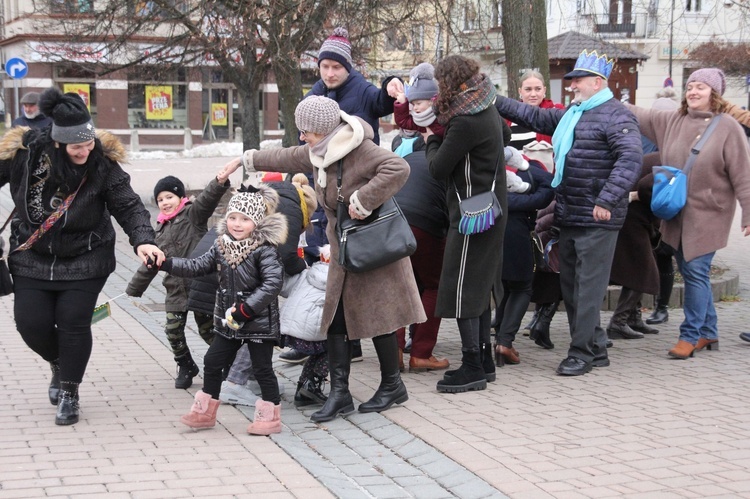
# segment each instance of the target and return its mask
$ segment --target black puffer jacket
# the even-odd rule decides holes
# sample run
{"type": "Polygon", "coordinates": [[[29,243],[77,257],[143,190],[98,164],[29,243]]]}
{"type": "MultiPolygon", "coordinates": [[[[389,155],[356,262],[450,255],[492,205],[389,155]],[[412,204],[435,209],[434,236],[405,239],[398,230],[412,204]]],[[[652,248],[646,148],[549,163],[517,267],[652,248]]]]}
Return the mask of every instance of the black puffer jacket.
{"type": "MultiPolygon", "coordinates": [[[[44,280],[79,280],[105,277],[112,273],[116,266],[115,251],[115,232],[110,218],[114,217],[129,237],[130,244],[135,248],[143,244],[155,244],[155,233],[150,224],[150,216],[139,197],[132,189],[129,176],[118,163],[126,158],[125,149],[116,137],[108,132],[98,131],[95,149],[91,153],[89,161],[92,166],[86,181],[65,215],[28,250],[14,253],[8,258],[12,275],[44,280]]],[[[28,188],[31,171],[36,168],[44,148],[53,147],[48,130],[28,130],[24,128],[14,128],[7,132],[0,143],[0,188],[8,182],[14,203],[19,208],[12,222],[9,240],[11,250],[23,243],[36,231],[40,224],[31,220],[28,211],[28,188]]],[[[76,189],[81,180],[75,180],[69,187],[69,193],[76,189]]]]}
{"type": "MultiPolygon", "coordinates": [[[[282,259],[285,275],[295,275],[305,270],[306,266],[304,259],[300,257],[297,250],[301,233],[303,232],[301,203],[300,196],[294,184],[285,181],[267,183],[279,194],[279,202],[276,211],[286,217],[288,231],[286,241],[277,248],[282,259]]],[[[189,290],[187,305],[188,310],[208,314],[212,313],[215,303],[216,291],[218,287],[218,280],[215,272],[191,280],[189,290]]],[[[196,246],[189,258],[196,258],[207,252],[214,243],[217,237],[217,230],[215,226],[207,232],[196,246]]]]}
{"type": "Polygon", "coordinates": [[[283,266],[277,249],[287,238],[287,223],[283,215],[276,213],[265,218],[257,225],[251,237],[255,239],[258,245],[233,269],[222,252],[220,239],[226,236],[226,223],[221,221],[217,228],[218,239],[205,254],[195,259],[168,258],[162,269],[173,275],[183,277],[193,277],[218,272],[219,284],[214,310],[214,332],[230,339],[250,339],[279,341],[280,335],[278,298],[283,282],[283,266]],[[250,312],[251,318],[237,331],[228,328],[223,322],[227,310],[233,307],[239,308],[240,303],[244,304],[244,310],[250,312]]]}
{"type": "MultiPolygon", "coordinates": [[[[556,189],[556,223],[560,226],[595,227],[618,230],[623,226],[628,207],[628,195],[639,179],[643,155],[640,132],[636,118],[624,105],[615,99],[611,99],[596,107],[584,112],[576,126],[573,144],[566,157],[562,182],[556,189]],[[611,219],[607,221],[595,221],[593,217],[594,206],[599,206],[611,211],[611,219]]],[[[497,97],[496,106],[501,115],[540,133],[551,135],[567,110],[561,109],[545,109],[524,104],[509,98],[497,97]]]]}

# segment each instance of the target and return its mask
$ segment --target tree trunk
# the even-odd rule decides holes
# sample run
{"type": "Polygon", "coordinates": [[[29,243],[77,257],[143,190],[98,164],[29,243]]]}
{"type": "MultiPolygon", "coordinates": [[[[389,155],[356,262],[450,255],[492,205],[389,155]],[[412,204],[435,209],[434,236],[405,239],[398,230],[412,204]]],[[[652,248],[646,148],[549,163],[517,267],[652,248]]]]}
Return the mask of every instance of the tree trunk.
{"type": "Polygon", "coordinates": [[[520,76],[527,69],[536,69],[542,73],[549,94],[549,60],[547,40],[545,0],[502,0],[502,29],[505,51],[508,80],[508,95],[514,98],[519,87],[520,76]]]}
{"type": "Polygon", "coordinates": [[[280,102],[281,114],[283,118],[284,130],[284,136],[282,140],[282,146],[287,147],[299,144],[299,136],[294,117],[294,113],[297,105],[302,97],[302,86],[301,73],[299,65],[299,59],[290,59],[277,57],[273,59],[272,64],[277,83],[280,102]]]}

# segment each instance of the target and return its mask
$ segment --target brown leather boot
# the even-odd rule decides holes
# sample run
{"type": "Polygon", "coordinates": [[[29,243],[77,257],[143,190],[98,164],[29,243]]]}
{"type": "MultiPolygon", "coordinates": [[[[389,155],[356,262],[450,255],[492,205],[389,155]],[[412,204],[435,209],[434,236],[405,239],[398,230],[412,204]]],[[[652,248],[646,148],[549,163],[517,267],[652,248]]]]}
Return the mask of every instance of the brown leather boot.
{"type": "Polygon", "coordinates": [[[409,362],[409,372],[422,372],[432,370],[438,370],[447,369],[450,365],[448,359],[438,359],[432,355],[428,359],[418,358],[411,356],[409,362]]]}
{"type": "Polygon", "coordinates": [[[695,346],[688,342],[687,341],[679,340],[677,344],[668,352],[669,357],[683,360],[693,356],[695,351],[695,346]]]}
{"type": "Polygon", "coordinates": [[[704,349],[711,350],[719,350],[719,339],[710,339],[703,337],[701,337],[695,346],[695,351],[700,351],[704,349]]]}
{"type": "Polygon", "coordinates": [[[195,429],[215,427],[217,411],[221,401],[214,399],[208,394],[202,391],[196,393],[194,402],[189,413],[182,416],[180,421],[184,424],[195,429]]]}

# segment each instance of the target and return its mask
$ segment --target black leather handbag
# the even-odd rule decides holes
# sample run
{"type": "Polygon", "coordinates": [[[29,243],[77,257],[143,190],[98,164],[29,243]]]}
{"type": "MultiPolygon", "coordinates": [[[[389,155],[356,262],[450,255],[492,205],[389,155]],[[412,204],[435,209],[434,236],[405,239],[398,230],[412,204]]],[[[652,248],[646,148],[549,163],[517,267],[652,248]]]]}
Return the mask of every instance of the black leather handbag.
{"type": "Polygon", "coordinates": [[[342,161],[339,160],[337,178],[338,197],[337,212],[337,233],[339,245],[339,255],[338,262],[345,270],[356,273],[366,272],[384,266],[411,255],[416,251],[417,243],[409,224],[395,199],[391,198],[374,210],[367,218],[360,220],[350,218],[341,194],[341,173],[342,161]]]}

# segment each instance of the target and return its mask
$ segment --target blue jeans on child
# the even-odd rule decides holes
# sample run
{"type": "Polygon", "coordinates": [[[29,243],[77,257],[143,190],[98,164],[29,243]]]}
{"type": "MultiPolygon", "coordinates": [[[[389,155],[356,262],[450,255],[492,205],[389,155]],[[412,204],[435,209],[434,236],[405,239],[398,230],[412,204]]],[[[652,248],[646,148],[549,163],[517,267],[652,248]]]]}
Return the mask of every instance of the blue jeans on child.
{"type": "Polygon", "coordinates": [[[678,268],[683,277],[684,285],[684,295],[683,302],[684,320],[680,326],[680,335],[679,339],[695,345],[700,338],[718,339],[717,316],[713,301],[713,297],[710,279],[710,270],[714,252],[697,257],[686,262],[681,248],[674,253],[678,268]]]}

